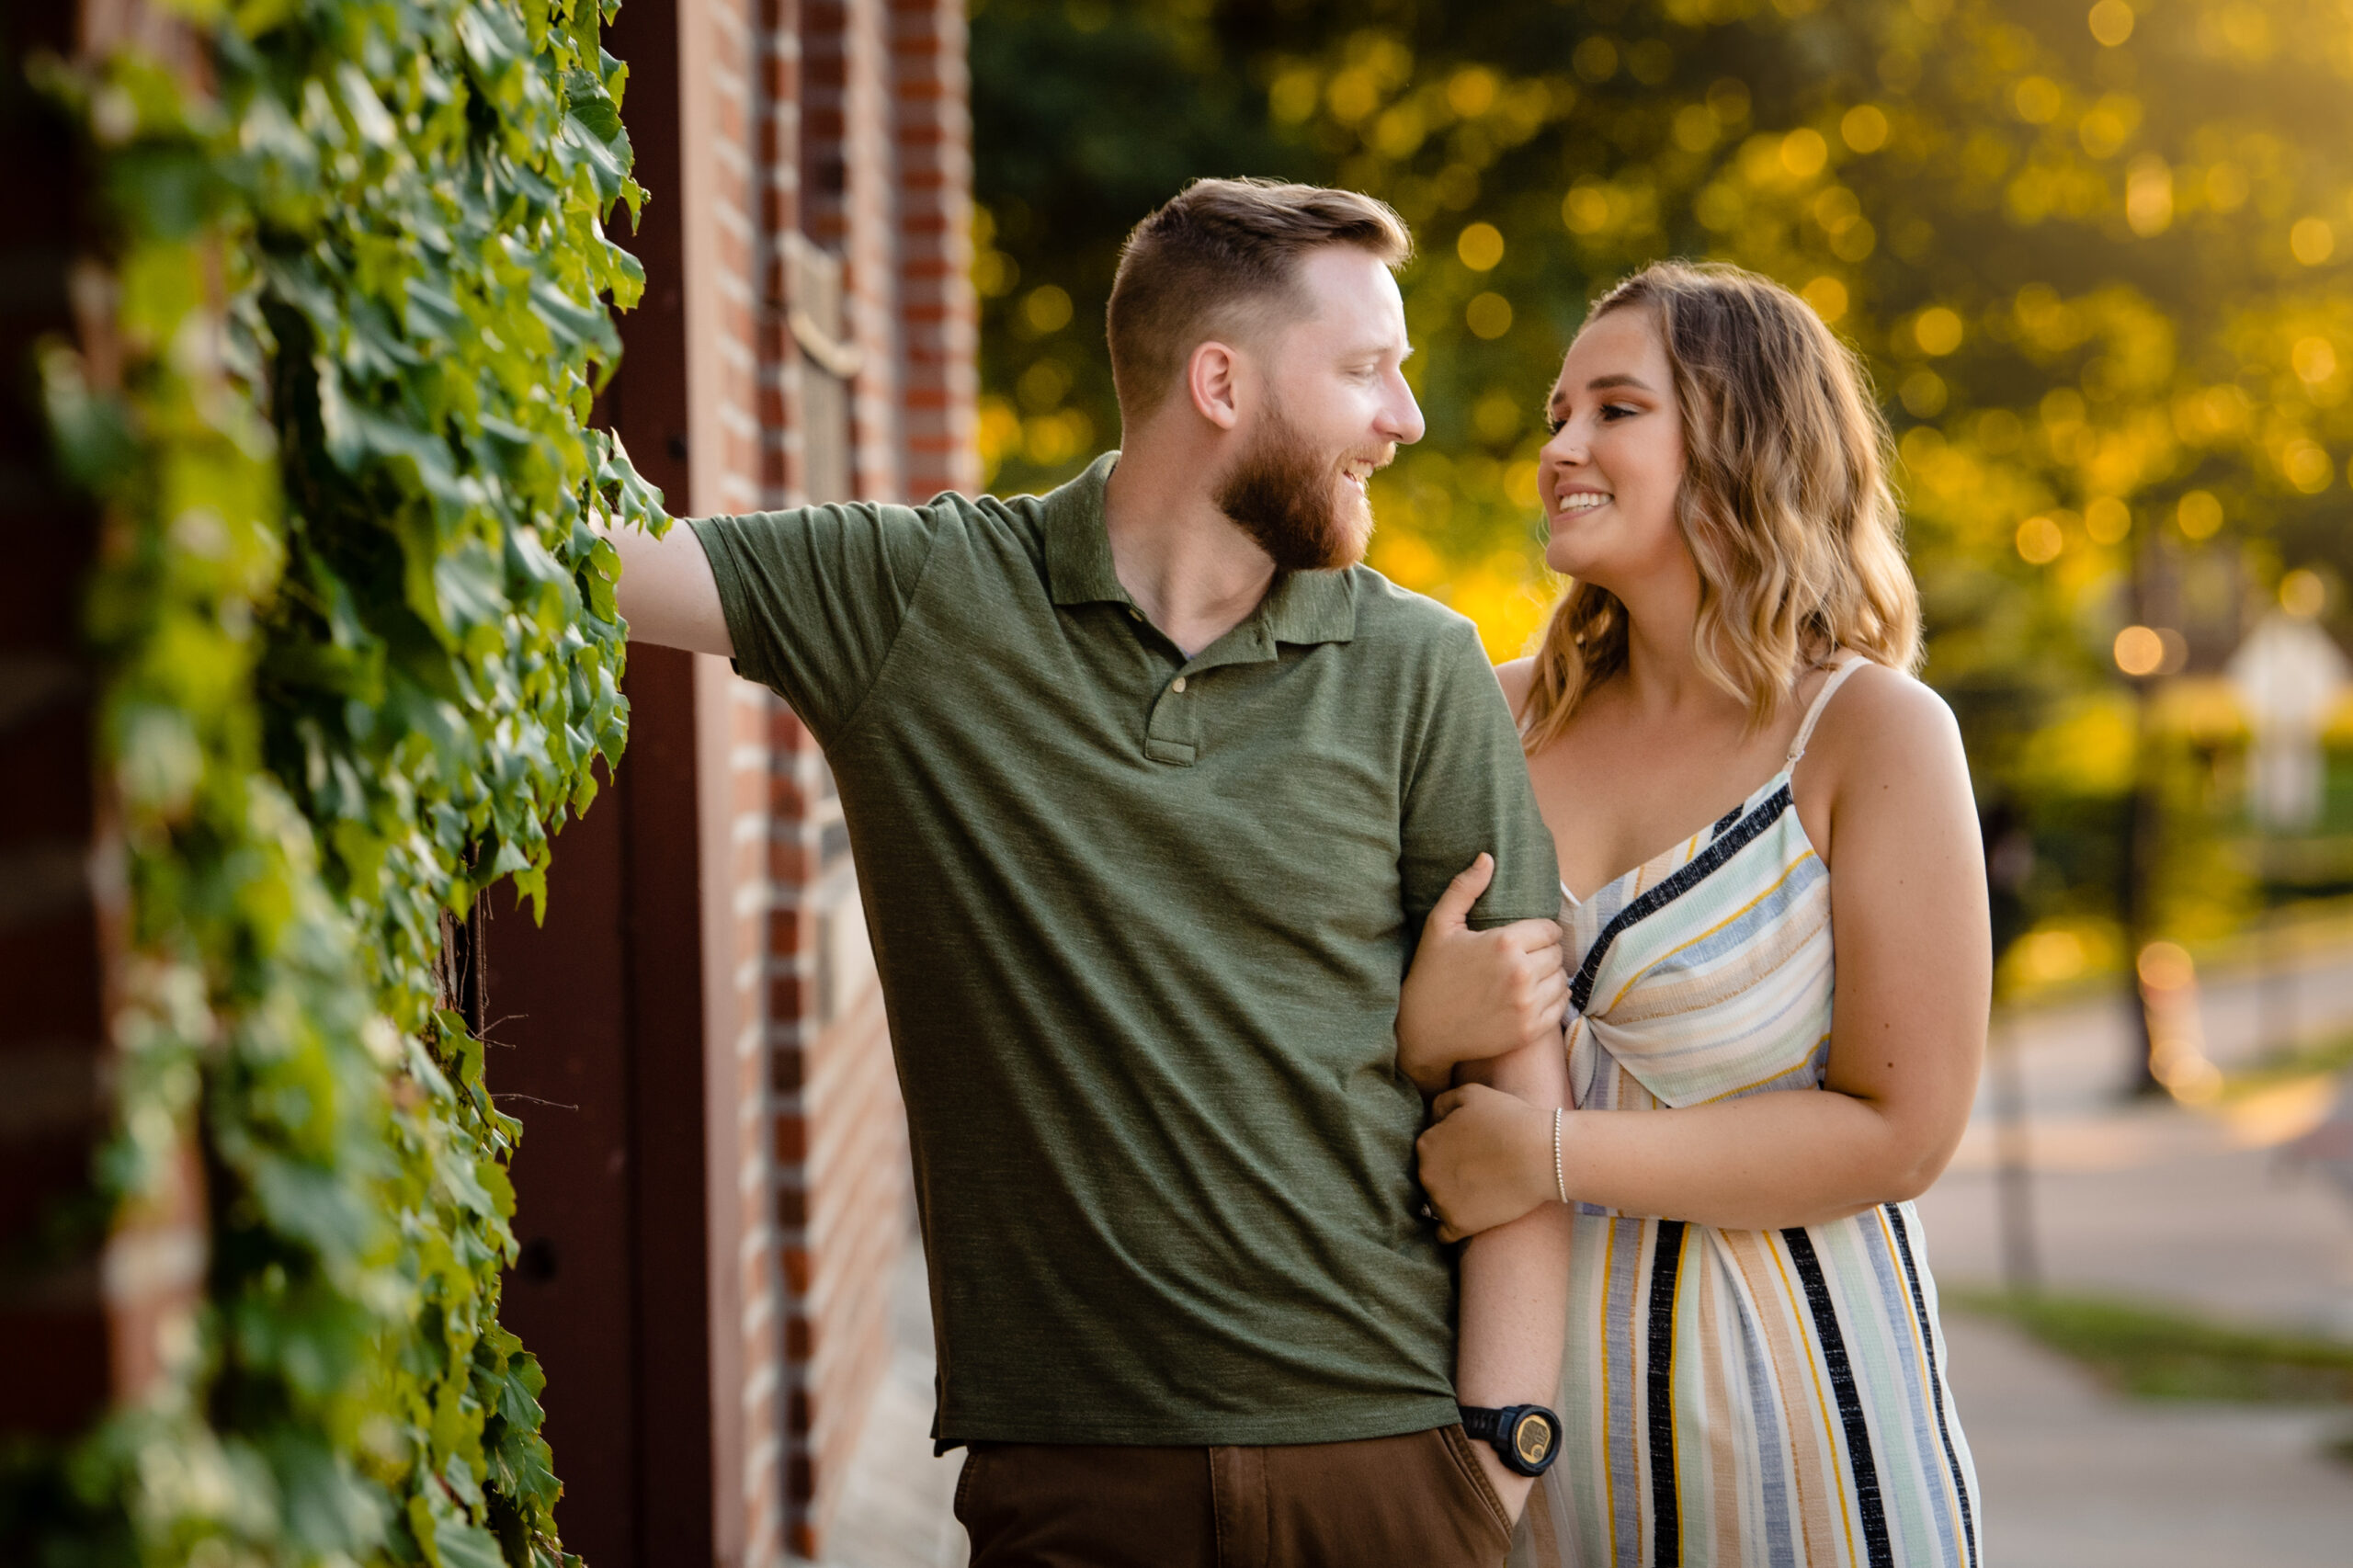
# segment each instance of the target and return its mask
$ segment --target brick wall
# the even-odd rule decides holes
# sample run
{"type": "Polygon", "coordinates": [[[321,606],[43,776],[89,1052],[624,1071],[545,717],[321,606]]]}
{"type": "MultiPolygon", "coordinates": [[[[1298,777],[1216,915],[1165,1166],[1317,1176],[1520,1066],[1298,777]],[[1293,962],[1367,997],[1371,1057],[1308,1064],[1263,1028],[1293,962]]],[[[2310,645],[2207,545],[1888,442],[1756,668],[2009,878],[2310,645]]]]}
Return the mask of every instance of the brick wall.
{"type": "MultiPolygon", "coordinates": [[[[193,53],[172,24],[136,6],[57,6],[25,8],[0,33],[0,131],[16,165],[0,245],[0,528],[11,541],[10,570],[0,577],[0,1438],[72,1436],[114,1402],[138,1397],[154,1380],[168,1339],[187,1326],[205,1259],[199,1172],[186,1151],[153,1205],[119,1217],[111,1234],[60,1232],[56,1223],[87,1197],[97,1148],[108,1134],[124,901],[119,850],[94,757],[95,675],[80,631],[85,576],[97,551],[102,521],[83,497],[63,491],[52,473],[45,428],[33,403],[33,351],[42,340],[76,342],[93,380],[104,384],[117,364],[108,281],[74,254],[84,233],[74,146],[63,123],[22,90],[27,58],[37,49],[63,56],[111,46],[128,29],[193,75],[193,53]]],[[[0,1560],[17,1560],[0,1538],[0,1560]]]]}
{"type": "Polygon", "coordinates": [[[976,491],[982,483],[976,437],[978,312],[971,280],[972,154],[964,0],[891,0],[900,331],[900,442],[907,492],[916,497],[946,490],[976,491]]]}
{"type": "MultiPolygon", "coordinates": [[[[838,801],[824,760],[804,728],[778,704],[769,727],[771,911],[769,1032],[778,1166],[776,1205],[786,1288],[787,1464],[794,1551],[817,1556],[870,1397],[889,1356],[887,1286],[908,1228],[910,1196],[904,1123],[838,801]]],[[[859,498],[909,500],[978,481],[972,445],[975,311],[967,275],[970,175],[961,3],[886,6],[879,0],[799,0],[799,104],[777,94],[778,128],[779,182],[798,173],[802,233],[841,262],[838,334],[858,357],[843,429],[803,437],[847,441],[847,489],[859,498]]],[[[818,386],[827,369],[790,346],[789,331],[778,379],[818,386]]],[[[788,463],[782,505],[811,498],[788,463]]]]}
{"type": "MultiPolygon", "coordinates": [[[[968,275],[970,164],[961,0],[708,0],[710,78],[682,82],[684,97],[708,93],[710,217],[703,267],[689,262],[688,283],[717,296],[699,314],[716,335],[693,379],[707,389],[689,432],[694,510],[713,513],[851,497],[900,501],[974,484],[975,312],[968,275]]],[[[819,1554],[870,1398],[888,1359],[888,1283],[908,1231],[910,1202],[904,1122],[838,800],[815,742],[779,700],[745,683],[726,690],[733,1003],[749,1074],[741,1085],[745,1561],[819,1554]]]]}

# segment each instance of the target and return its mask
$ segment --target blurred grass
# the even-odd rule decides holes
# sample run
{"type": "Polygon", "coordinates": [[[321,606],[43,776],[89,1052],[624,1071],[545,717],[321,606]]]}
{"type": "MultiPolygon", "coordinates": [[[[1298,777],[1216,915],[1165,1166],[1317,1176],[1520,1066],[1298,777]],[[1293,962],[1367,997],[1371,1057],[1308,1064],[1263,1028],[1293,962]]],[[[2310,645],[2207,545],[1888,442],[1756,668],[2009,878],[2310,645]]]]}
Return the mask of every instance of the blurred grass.
{"type": "MultiPolygon", "coordinates": [[[[1966,1310],[2015,1324],[2046,1346],[2084,1364],[2111,1387],[2142,1399],[2353,1404],[2353,1344],[2218,1324],[2173,1309],[2107,1297],[2057,1293],[1961,1290],[1948,1294],[1966,1310]]],[[[2353,1450],[2339,1455],[2353,1462],[2353,1450]]]]}
{"type": "Polygon", "coordinates": [[[2271,1051],[2226,1074],[2221,1098],[2228,1102],[2302,1079],[2339,1074],[2353,1069],[2353,1032],[2285,1050],[2271,1051]]]}

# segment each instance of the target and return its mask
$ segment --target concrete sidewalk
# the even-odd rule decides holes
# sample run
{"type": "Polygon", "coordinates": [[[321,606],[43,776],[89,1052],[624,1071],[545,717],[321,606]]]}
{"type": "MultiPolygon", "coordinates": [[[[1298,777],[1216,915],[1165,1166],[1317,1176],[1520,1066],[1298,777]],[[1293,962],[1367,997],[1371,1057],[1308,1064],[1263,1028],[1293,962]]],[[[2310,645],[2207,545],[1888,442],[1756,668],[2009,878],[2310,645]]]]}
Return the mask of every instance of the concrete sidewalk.
{"type": "Polygon", "coordinates": [[[1972,1445],[1980,1481],[1980,1561],[1990,1568],[2339,1568],[2353,1561],[2353,1472],[2321,1455],[2322,1443],[2353,1425],[2342,1411],[2124,1401],[2102,1392],[2081,1368],[2003,1326],[1949,1312],[1945,1315],[1956,1404],[1972,1445]]]}
{"type": "MultiPolygon", "coordinates": [[[[2315,1076],[2196,1112],[2160,1096],[2127,1102],[2118,1096],[2131,1047],[2129,1017],[2120,998],[2103,998],[1998,1023],[1993,1051],[2014,1051],[2024,1088],[2030,1251],[2047,1287],[2109,1291],[2170,1301],[2211,1316],[2353,1339],[2353,1209],[2325,1179],[2290,1158],[2286,1146],[2330,1115],[2345,1094],[2343,1081],[2315,1076]]],[[[2001,1283],[2004,1254],[1998,1198],[2000,1062],[1989,1062],[1970,1130],[1944,1176],[1922,1202],[1936,1273],[1950,1282],[2001,1283]]],[[[2279,1011],[2278,986],[2245,973],[2210,981],[2200,1000],[2209,1055],[2227,1071],[2263,1053],[2265,1014],[2279,1011]]],[[[2353,951],[2311,954],[2290,985],[2300,1034],[2310,1040],[2353,1028],[2353,951]]]]}
{"type": "Polygon", "coordinates": [[[950,1510],[964,1452],[934,1457],[929,1434],[934,1406],[934,1358],[928,1301],[920,1242],[910,1237],[903,1256],[892,1295],[893,1355],[870,1408],[826,1544],[828,1568],[957,1568],[967,1561],[967,1536],[950,1510]]]}
{"type": "MultiPolygon", "coordinates": [[[[2004,1022],[1995,1048],[2016,1050],[2024,1089],[2029,1251],[2045,1289],[2135,1298],[2249,1325],[2353,1338],[2353,1210],[2323,1178],[2284,1158],[2284,1146],[2329,1114],[2343,1088],[2328,1078],[2292,1084],[2206,1112],[2164,1099],[2120,1100],[2131,1027],[2122,1001],[2109,998],[2004,1022]]],[[[2343,1568],[2353,1562],[2353,1470],[2324,1452],[2332,1440],[2353,1434],[2353,1410],[2128,1400],[2104,1391],[2084,1369],[2010,1328],[1947,1308],[1951,1381],[1984,1493],[1986,1563],[2003,1568],[2343,1568]]],[[[1989,1070],[1969,1135],[1946,1175],[1920,1204],[1932,1267],[1945,1288],[2004,1284],[1997,1074],[1989,1070]]],[[[2245,974],[2210,979],[2201,1005],[2209,1054],[2225,1068],[2252,1060],[2284,1017],[2307,1039],[2353,1027],[2353,953],[2308,953],[2288,981],[2245,974]]]]}

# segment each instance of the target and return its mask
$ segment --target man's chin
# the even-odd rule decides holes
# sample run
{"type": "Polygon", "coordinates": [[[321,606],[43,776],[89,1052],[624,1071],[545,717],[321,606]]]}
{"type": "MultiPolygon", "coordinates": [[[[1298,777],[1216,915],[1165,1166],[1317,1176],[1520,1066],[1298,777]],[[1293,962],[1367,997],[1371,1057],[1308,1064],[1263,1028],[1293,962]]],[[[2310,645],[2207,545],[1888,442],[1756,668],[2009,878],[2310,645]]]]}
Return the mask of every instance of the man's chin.
{"type": "Polygon", "coordinates": [[[1338,541],[1330,568],[1336,571],[1362,563],[1366,556],[1372,532],[1371,521],[1368,517],[1361,525],[1349,528],[1338,541]]]}
{"type": "Polygon", "coordinates": [[[1334,538],[1329,568],[1336,570],[1359,564],[1365,557],[1375,525],[1369,506],[1359,494],[1348,497],[1341,509],[1334,538]]]}

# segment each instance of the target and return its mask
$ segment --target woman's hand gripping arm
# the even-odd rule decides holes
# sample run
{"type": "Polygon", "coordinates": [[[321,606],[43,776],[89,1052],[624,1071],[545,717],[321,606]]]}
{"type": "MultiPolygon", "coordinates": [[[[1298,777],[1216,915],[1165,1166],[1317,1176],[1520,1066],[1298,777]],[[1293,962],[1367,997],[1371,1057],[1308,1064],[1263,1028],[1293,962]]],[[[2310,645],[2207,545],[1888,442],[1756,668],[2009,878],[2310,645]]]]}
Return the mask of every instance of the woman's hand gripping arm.
{"type": "Polygon", "coordinates": [[[1484,930],[1472,929],[1467,922],[1473,904],[1494,879],[1494,857],[1483,853],[1450,882],[1427,918],[1401,996],[1397,1027],[1400,1067],[1427,1097],[1447,1089],[1460,1063],[1498,1058],[1548,1040],[1556,1045],[1568,987],[1562,967],[1560,928],[1550,919],[1528,919],[1484,930]]]}

